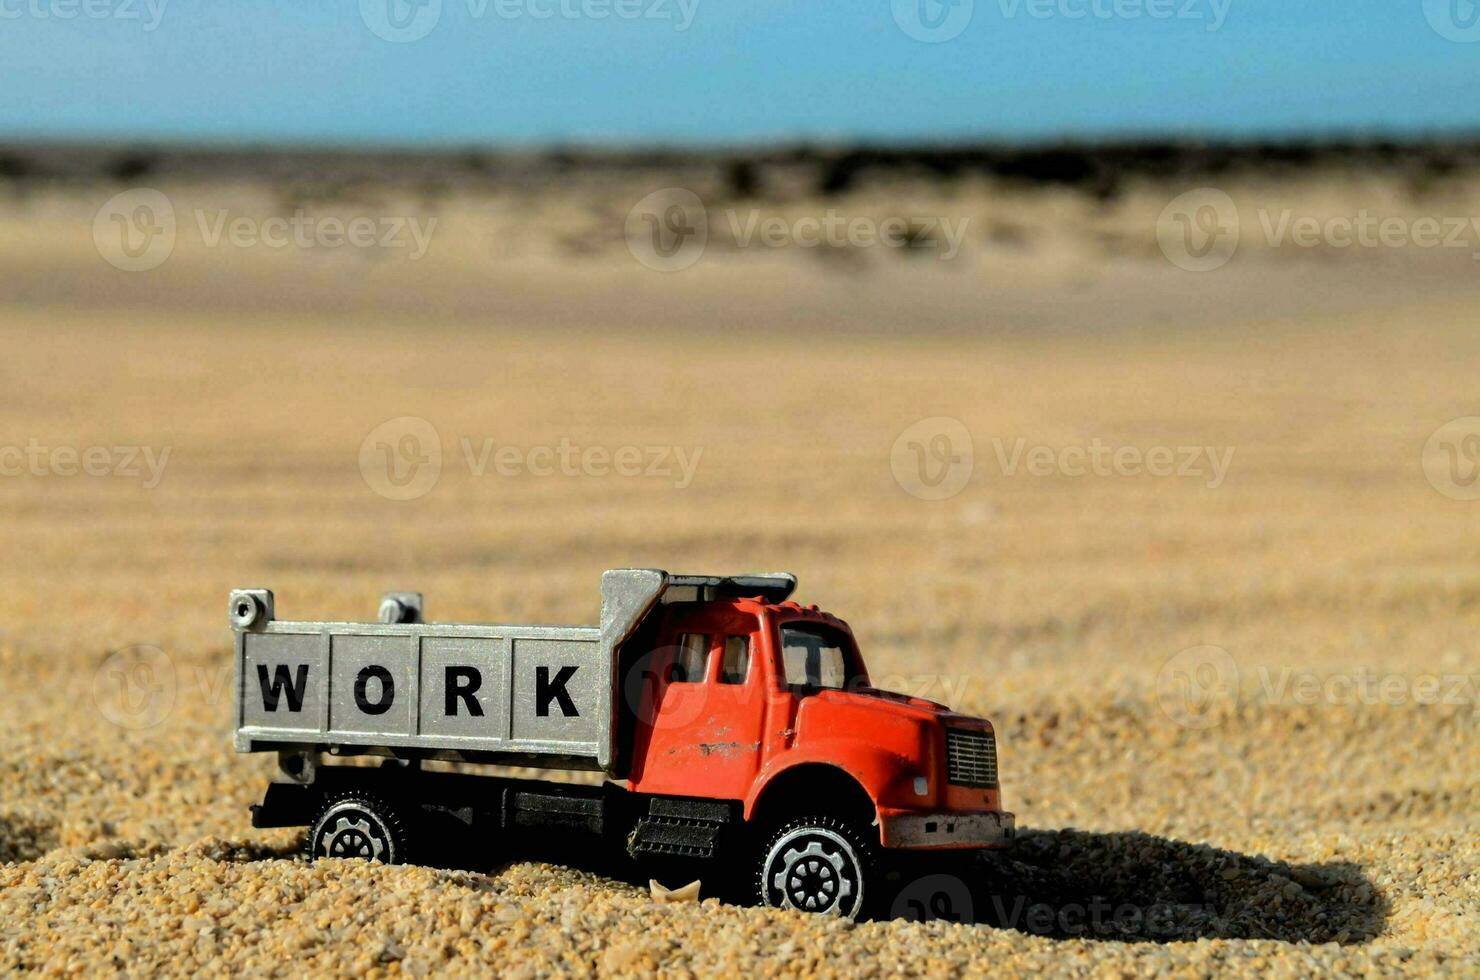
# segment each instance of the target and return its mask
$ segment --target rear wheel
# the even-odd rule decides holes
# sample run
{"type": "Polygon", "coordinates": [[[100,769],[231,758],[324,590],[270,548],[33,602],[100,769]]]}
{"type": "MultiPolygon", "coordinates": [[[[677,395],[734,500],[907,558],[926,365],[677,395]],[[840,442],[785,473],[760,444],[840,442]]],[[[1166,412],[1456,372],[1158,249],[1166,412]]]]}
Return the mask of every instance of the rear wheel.
{"type": "Polygon", "coordinates": [[[309,858],[358,858],[390,864],[407,864],[409,839],[404,822],[395,809],[376,796],[358,791],[348,791],[330,796],[310,828],[305,844],[305,850],[309,858]]]}
{"type": "Polygon", "coordinates": [[[807,817],[787,821],[762,849],[756,884],[759,901],[767,907],[786,908],[856,919],[863,913],[869,885],[875,873],[875,849],[865,836],[846,822],[832,817],[807,817]]]}

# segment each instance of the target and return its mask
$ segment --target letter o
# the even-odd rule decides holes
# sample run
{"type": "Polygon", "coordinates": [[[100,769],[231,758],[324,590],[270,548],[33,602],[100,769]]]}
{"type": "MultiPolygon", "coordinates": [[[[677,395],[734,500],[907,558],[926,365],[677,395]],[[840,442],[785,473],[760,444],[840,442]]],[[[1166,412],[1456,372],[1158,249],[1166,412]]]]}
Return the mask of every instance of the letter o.
{"type": "Polygon", "coordinates": [[[356,705],[362,713],[373,716],[383,714],[389,710],[395,698],[395,688],[393,676],[387,668],[381,665],[371,664],[361,669],[357,676],[353,692],[356,705]],[[366,696],[367,684],[371,678],[379,679],[381,686],[380,699],[372,704],[366,696]]]}

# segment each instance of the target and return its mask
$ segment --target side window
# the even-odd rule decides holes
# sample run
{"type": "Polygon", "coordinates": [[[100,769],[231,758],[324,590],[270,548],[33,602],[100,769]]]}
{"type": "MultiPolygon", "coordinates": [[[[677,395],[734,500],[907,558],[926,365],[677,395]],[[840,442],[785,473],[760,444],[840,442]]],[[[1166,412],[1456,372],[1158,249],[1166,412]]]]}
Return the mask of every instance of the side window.
{"type": "Polygon", "coordinates": [[[722,684],[741,684],[746,680],[750,662],[750,638],[746,636],[727,636],[725,641],[719,679],[722,684]]]}
{"type": "Polygon", "coordinates": [[[707,634],[685,633],[680,635],[677,650],[670,674],[670,682],[679,683],[697,683],[704,681],[704,667],[711,640],[707,634]]]}

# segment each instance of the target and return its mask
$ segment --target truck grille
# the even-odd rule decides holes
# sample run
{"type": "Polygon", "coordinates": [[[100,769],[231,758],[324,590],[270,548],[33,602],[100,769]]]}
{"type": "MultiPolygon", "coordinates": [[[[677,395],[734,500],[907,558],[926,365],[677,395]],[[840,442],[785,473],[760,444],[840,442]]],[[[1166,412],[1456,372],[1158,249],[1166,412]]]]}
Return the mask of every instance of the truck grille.
{"type": "Polygon", "coordinates": [[[986,731],[948,728],[946,732],[947,766],[948,783],[977,788],[994,788],[998,786],[997,764],[994,735],[986,731]]]}

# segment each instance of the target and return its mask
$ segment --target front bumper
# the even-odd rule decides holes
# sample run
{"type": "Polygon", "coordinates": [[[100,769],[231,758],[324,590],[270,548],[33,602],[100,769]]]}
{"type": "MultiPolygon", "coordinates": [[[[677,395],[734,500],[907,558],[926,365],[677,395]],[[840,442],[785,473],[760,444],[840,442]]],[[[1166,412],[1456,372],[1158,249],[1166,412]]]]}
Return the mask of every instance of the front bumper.
{"type": "Polygon", "coordinates": [[[995,811],[924,813],[913,811],[881,812],[881,842],[885,848],[902,849],[936,849],[999,848],[1007,846],[1015,836],[1015,817],[1011,812],[995,811]]]}

